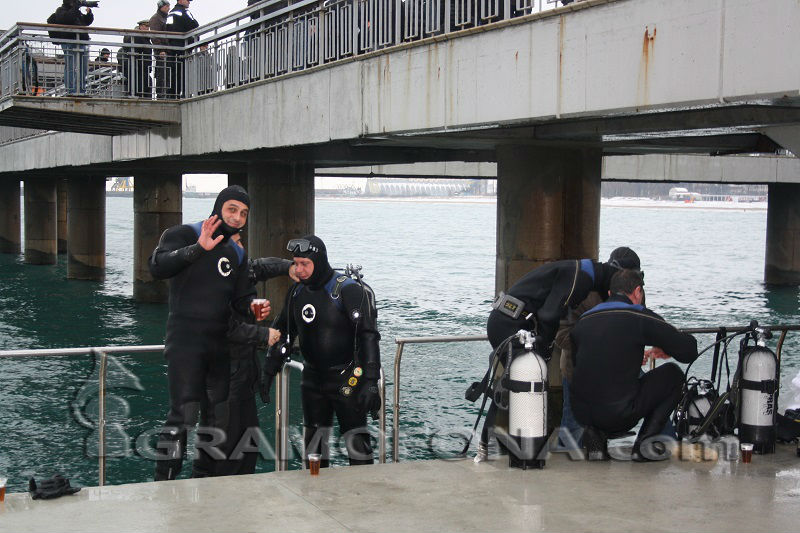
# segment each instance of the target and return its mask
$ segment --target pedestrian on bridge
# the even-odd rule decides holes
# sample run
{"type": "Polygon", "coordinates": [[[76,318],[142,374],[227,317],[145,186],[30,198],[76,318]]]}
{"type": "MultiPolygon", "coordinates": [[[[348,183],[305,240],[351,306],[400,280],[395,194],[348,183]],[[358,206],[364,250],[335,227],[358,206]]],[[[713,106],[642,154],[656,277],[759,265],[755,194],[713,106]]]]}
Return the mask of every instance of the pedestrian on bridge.
{"type": "MultiPolygon", "coordinates": [[[[177,0],[175,7],[170,11],[166,21],[165,31],[181,33],[186,33],[199,27],[199,23],[190,12],[189,8],[192,0],[177,0]]],[[[167,54],[167,65],[171,73],[169,94],[171,98],[181,98],[184,91],[185,63],[185,53],[170,50],[167,54]]],[[[189,44],[183,39],[171,39],[169,45],[176,46],[182,46],[189,44]]]]}
{"type": "MultiPolygon", "coordinates": [[[[166,50],[154,48],[153,52],[156,59],[155,77],[156,83],[156,94],[158,99],[166,98],[168,83],[167,54],[166,50]]],[[[154,32],[165,32],[168,15],[170,11],[170,2],[167,0],[158,0],[156,13],[150,18],[149,23],[150,30],[154,32]]],[[[155,46],[169,46],[169,41],[164,38],[153,37],[150,41],[155,46]]]]}

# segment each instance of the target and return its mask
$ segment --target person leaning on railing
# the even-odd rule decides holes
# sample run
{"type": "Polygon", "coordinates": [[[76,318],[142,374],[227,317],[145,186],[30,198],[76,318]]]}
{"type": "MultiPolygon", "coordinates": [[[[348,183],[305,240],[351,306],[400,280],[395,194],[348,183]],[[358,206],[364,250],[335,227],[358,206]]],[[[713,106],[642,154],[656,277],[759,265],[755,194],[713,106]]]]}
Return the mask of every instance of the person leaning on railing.
{"type": "MultiPolygon", "coordinates": [[[[167,54],[165,50],[154,50],[154,55],[156,55],[156,64],[155,75],[157,96],[160,100],[166,97],[167,81],[168,80],[166,58],[167,54]]],[[[157,10],[153,16],[149,19],[149,27],[152,32],[162,32],[166,31],[166,23],[170,9],[170,2],[166,0],[158,0],[157,5],[157,10]]],[[[169,43],[167,39],[154,37],[149,41],[156,46],[167,46],[169,43]]]]}
{"type": "MultiPolygon", "coordinates": [[[[67,94],[85,94],[86,88],[89,58],[87,45],[71,42],[59,43],[64,52],[64,82],[67,94]]],[[[80,11],[81,7],[78,0],[63,0],[63,4],[47,19],[47,24],[56,24],[70,26],[89,26],[95,20],[91,8],[87,7],[85,14],[80,11]]],[[[67,41],[90,41],[88,33],[78,33],[50,31],[48,35],[52,38],[67,41]]]]}
{"type": "MultiPolygon", "coordinates": [[[[119,50],[118,56],[126,82],[126,95],[139,97],[150,96],[149,72],[152,62],[150,54],[150,38],[138,36],[133,37],[129,35],[122,40],[126,45],[119,50]],[[130,45],[141,45],[136,47],[130,45]]],[[[149,19],[138,21],[136,29],[140,31],[149,31],[149,19]]]]}

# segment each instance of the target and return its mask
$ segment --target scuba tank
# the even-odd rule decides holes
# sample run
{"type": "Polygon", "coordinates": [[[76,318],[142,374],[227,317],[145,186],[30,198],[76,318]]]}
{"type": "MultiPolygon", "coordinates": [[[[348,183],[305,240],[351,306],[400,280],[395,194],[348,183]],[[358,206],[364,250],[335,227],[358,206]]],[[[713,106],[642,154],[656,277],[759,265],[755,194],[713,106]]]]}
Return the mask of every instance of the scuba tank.
{"type": "MultiPolygon", "coordinates": [[[[684,389],[681,400],[675,412],[674,421],[678,438],[699,436],[698,430],[707,418],[718,398],[713,381],[693,377],[688,379],[684,385],[684,389]]],[[[719,437],[719,432],[713,424],[703,429],[714,437],[719,437]]]]}
{"type": "Polygon", "coordinates": [[[509,438],[517,446],[509,446],[509,466],[524,469],[545,467],[545,459],[538,459],[539,454],[547,444],[547,364],[541,356],[534,351],[534,335],[528,331],[522,330],[518,334],[519,341],[524,345],[525,352],[515,357],[511,363],[507,376],[503,380],[503,386],[508,390],[509,438]]]}
{"type": "Polygon", "coordinates": [[[751,324],[752,332],[747,333],[741,343],[739,365],[737,370],[738,408],[738,434],[740,442],[753,443],[755,453],[774,453],[776,438],[775,420],[778,388],[777,365],[777,357],[766,345],[766,340],[772,336],[768,330],[760,328],[754,320],[751,324]],[[751,339],[755,341],[755,345],[748,344],[751,339]]]}

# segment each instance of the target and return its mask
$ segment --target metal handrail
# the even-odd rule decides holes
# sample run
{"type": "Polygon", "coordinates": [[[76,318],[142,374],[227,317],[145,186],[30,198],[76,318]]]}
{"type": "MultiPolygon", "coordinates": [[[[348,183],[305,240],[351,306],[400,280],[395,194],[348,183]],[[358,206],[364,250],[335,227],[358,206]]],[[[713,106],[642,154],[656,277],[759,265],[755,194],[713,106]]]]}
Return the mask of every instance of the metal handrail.
{"type": "MultiPolygon", "coordinates": [[[[489,340],[486,335],[466,335],[462,336],[399,337],[395,338],[397,349],[394,364],[394,390],[392,452],[393,462],[397,463],[399,459],[399,435],[400,393],[400,365],[405,344],[440,343],[484,341],[489,340]]],[[[776,325],[772,326],[759,326],[770,331],[781,331],[776,350],[776,355],[778,366],[778,387],[780,387],[780,367],[782,350],[787,331],[800,331],[800,325],[776,325]]],[[[721,326],[712,328],[678,328],[681,332],[693,334],[709,334],[716,333],[723,329],[730,333],[742,333],[750,329],[750,326],[741,326],[727,327],[721,326]]]]}
{"type": "Polygon", "coordinates": [[[143,353],[163,351],[165,345],[147,345],[143,346],[116,346],[51,349],[19,350],[12,350],[0,351],[0,359],[7,358],[87,355],[99,356],[100,365],[99,372],[98,427],[98,446],[99,476],[98,485],[101,487],[105,485],[106,478],[105,441],[105,429],[106,425],[105,414],[106,410],[105,399],[105,383],[107,368],[107,355],[121,353],[143,353]]]}
{"type": "MultiPolygon", "coordinates": [[[[289,439],[288,431],[289,423],[289,390],[291,370],[294,369],[302,372],[304,368],[303,363],[293,360],[288,360],[283,366],[276,378],[275,434],[275,471],[283,471],[288,470],[288,461],[289,439]]],[[[381,400],[381,406],[379,412],[379,463],[384,464],[386,460],[386,419],[385,380],[383,371],[381,368],[378,386],[381,400]]],[[[305,469],[305,461],[301,461],[301,468],[305,469]]]]}

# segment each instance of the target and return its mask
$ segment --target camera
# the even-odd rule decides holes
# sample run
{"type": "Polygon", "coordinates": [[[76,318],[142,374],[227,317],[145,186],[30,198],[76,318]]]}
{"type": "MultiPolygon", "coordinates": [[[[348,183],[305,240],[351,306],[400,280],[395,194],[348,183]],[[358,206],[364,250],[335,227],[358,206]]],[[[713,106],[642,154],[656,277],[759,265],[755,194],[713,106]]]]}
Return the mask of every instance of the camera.
{"type": "Polygon", "coordinates": [[[77,0],[78,5],[82,7],[94,8],[98,8],[99,6],[99,0],[77,0]]]}

